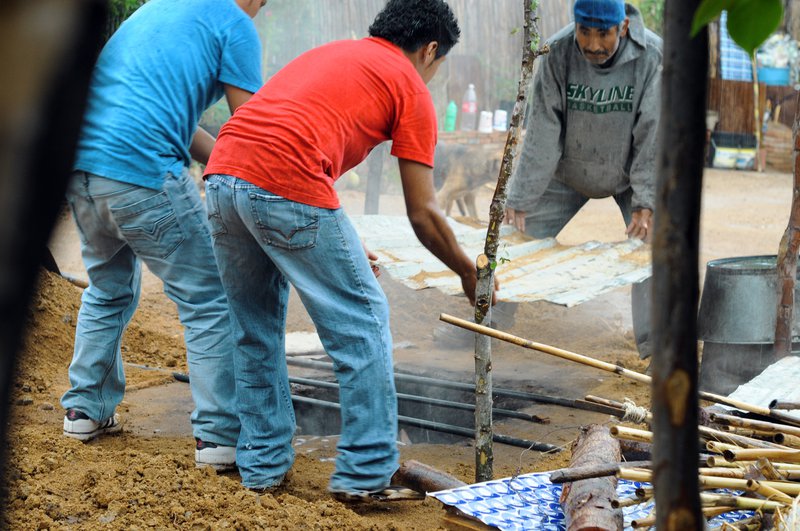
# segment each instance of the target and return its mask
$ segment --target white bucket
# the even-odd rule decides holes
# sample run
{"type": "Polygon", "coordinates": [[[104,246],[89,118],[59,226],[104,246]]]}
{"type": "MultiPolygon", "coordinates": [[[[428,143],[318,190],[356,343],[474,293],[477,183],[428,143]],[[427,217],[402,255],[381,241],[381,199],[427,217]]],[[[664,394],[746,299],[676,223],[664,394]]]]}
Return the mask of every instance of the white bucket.
{"type": "Polygon", "coordinates": [[[501,109],[497,109],[494,113],[493,123],[493,127],[495,131],[506,131],[508,127],[507,122],[507,111],[501,109]]]}
{"type": "Polygon", "coordinates": [[[480,114],[478,131],[482,133],[492,133],[492,122],[493,116],[490,111],[482,111],[480,114]]]}

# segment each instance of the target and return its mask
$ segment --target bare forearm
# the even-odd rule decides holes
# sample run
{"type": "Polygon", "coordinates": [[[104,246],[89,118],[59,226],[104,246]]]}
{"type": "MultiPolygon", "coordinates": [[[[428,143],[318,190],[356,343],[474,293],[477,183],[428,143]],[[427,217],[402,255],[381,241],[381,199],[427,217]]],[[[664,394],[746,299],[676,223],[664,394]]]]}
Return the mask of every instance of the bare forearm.
{"type": "Polygon", "coordinates": [[[452,230],[436,205],[431,208],[425,208],[409,214],[409,219],[417,237],[424,246],[450,269],[461,277],[476,276],[476,267],[474,261],[469,258],[458,243],[452,230]]]}
{"type": "Polygon", "coordinates": [[[215,138],[209,133],[200,127],[198,127],[193,138],[189,151],[193,159],[203,164],[207,164],[215,143],[215,138]]]}

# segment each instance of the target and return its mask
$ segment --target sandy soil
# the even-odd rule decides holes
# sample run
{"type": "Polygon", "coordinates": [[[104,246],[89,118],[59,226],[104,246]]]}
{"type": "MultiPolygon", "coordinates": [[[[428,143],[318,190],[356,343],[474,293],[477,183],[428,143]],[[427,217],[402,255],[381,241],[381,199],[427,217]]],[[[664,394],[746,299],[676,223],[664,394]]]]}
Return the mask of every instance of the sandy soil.
{"type": "MultiPolygon", "coordinates": [[[[324,492],[335,452],[336,436],[306,427],[296,438],[298,457],[291,477],[275,495],[257,496],[240,487],[238,475],[195,469],[188,414],[192,407],[187,385],[174,381],[171,371],[186,371],[181,329],[174,304],[164,296],[158,279],[146,273],[141,302],[122,343],[128,381],[126,397],[119,411],[126,421],[124,433],[85,444],[62,437],[59,397],[68,387],[67,367],[70,361],[81,290],[60,277],[45,273],[28,313],[29,327],[14,394],[14,420],[11,431],[6,520],[0,526],[12,529],[132,529],[155,528],[216,529],[221,528],[418,530],[443,528],[441,506],[436,500],[354,506],[335,502],[324,492]]],[[[704,186],[701,263],[720,257],[775,253],[788,218],[792,176],[708,170],[704,186]]],[[[518,335],[642,370],[647,365],[639,360],[632,340],[629,289],[620,289],[571,309],[544,303],[497,307],[498,326],[518,335]]],[[[397,371],[471,382],[472,341],[436,319],[442,310],[468,319],[470,311],[464,299],[448,297],[433,290],[414,292],[384,275],[381,280],[392,306],[397,371]]],[[[618,400],[628,397],[647,405],[649,390],[638,384],[504,344],[494,344],[494,386],[575,399],[589,393],[618,400]]],[[[563,407],[520,402],[508,406],[549,419],[549,424],[497,419],[497,432],[567,447],[582,424],[610,421],[606,416],[563,407]]],[[[419,459],[470,483],[474,477],[474,449],[467,440],[434,445],[416,432],[403,430],[402,459],[419,459]]],[[[591,201],[558,238],[564,243],[575,244],[591,239],[611,241],[623,238],[623,224],[613,200],[591,201]]],[[[496,477],[557,468],[567,462],[569,451],[548,455],[496,443],[494,469],[496,477]]],[[[50,245],[63,272],[84,276],[71,219],[64,215],[50,245]]],[[[290,302],[289,331],[313,331],[313,325],[295,297],[290,302]]],[[[363,211],[363,194],[358,190],[341,190],[347,210],[356,215],[363,211]]],[[[404,214],[401,197],[387,194],[381,198],[381,214],[404,214]]],[[[479,192],[479,210],[486,212],[491,190],[479,192]]],[[[318,374],[313,371],[291,368],[294,375],[318,374]]]]}

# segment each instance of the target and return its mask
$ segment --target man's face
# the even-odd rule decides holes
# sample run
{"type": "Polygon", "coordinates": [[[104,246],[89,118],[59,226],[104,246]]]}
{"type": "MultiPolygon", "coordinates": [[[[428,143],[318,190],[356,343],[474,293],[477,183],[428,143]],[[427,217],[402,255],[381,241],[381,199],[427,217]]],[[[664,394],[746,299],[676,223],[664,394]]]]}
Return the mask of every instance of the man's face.
{"type": "Polygon", "coordinates": [[[261,8],[265,6],[268,0],[237,0],[240,6],[252,19],[256,16],[261,8]]]}
{"type": "Polygon", "coordinates": [[[620,26],[613,26],[607,29],[603,29],[591,27],[580,24],[576,24],[576,38],[579,48],[586,60],[593,64],[602,65],[611,59],[619,48],[620,40],[627,34],[628,24],[628,19],[625,19],[620,26]]]}

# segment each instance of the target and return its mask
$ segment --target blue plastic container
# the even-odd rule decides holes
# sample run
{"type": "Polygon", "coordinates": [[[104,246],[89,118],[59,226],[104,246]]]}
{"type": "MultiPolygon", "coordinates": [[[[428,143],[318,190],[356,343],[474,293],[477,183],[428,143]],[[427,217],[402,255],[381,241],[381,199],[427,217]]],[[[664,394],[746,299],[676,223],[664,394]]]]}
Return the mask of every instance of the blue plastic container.
{"type": "Polygon", "coordinates": [[[779,68],[762,66],[757,68],[758,81],[768,85],[786,86],[790,84],[790,71],[788,67],[779,68]]]}

